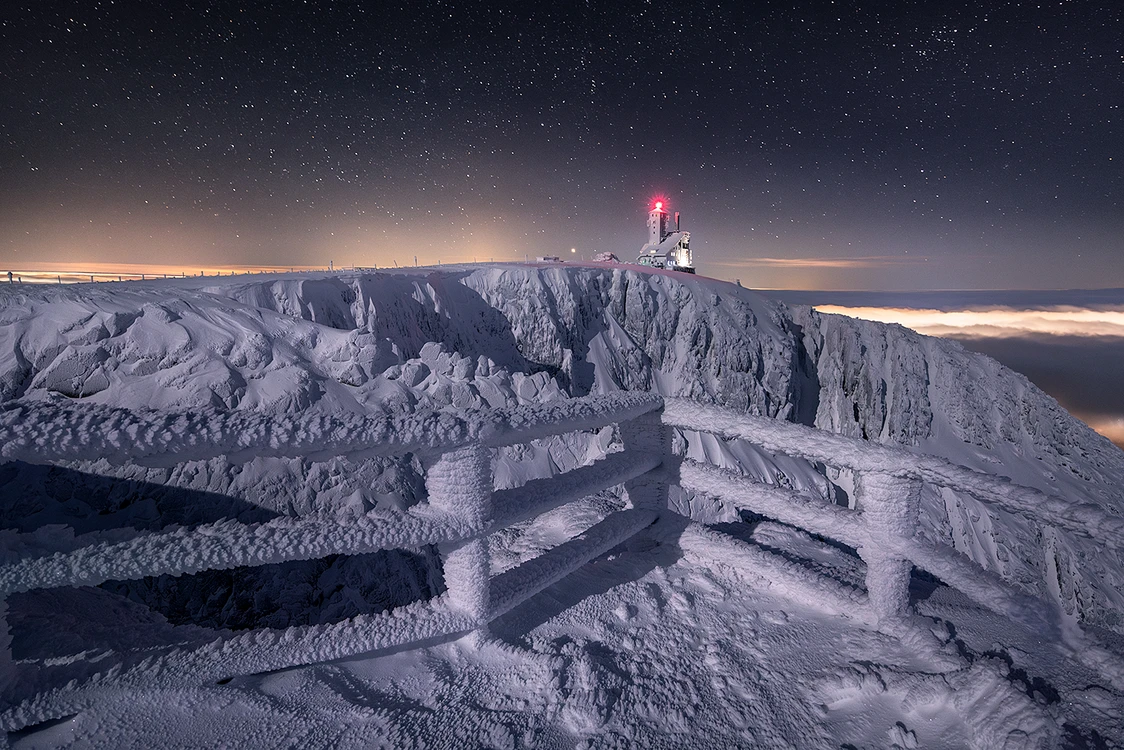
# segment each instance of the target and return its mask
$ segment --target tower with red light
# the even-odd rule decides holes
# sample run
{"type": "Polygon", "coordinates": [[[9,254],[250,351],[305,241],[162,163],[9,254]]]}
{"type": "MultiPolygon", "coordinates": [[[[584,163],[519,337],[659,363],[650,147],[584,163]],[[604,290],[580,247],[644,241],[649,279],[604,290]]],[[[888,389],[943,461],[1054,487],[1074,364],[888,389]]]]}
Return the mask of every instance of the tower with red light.
{"type": "Polygon", "coordinates": [[[669,232],[669,214],[664,208],[664,201],[656,201],[649,213],[648,218],[648,226],[649,236],[648,243],[651,245],[659,245],[666,237],[669,232]]]}
{"type": "Polygon", "coordinates": [[[648,241],[642,248],[636,263],[647,266],[694,273],[693,260],[689,246],[689,232],[681,231],[679,225],[679,213],[675,212],[673,221],[672,215],[667,209],[666,201],[661,199],[654,201],[648,215],[648,241]]]}

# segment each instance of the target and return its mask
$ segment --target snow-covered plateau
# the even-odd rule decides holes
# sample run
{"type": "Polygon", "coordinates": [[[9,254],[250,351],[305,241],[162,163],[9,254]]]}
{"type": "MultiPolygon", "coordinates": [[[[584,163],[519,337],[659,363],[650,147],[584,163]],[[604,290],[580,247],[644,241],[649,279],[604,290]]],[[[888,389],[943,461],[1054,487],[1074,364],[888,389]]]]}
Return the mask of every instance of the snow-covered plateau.
{"type": "MultiPolygon", "coordinates": [[[[606,265],[510,264],[325,274],[282,274],[51,286],[0,285],[0,451],[0,564],[232,519],[268,530],[329,518],[362,528],[371,511],[397,511],[406,524],[426,498],[426,464],[414,454],[317,451],[256,448],[254,426],[292,417],[350,419],[499,410],[626,390],[680,398],[935,456],[1116,517],[1124,515],[1124,452],[1077,420],[1020,375],[957,344],[886,325],[790,307],[739,286],[695,276],[606,265]],[[231,449],[217,456],[194,452],[191,433],[155,460],[149,436],[101,417],[123,410],[184,425],[231,449]],[[38,457],[30,435],[48,436],[62,458],[38,457]],[[66,444],[114,446],[88,456],[66,444]]],[[[6,601],[14,665],[41,664],[79,687],[71,710],[46,709],[51,686],[10,677],[29,673],[0,662],[0,714],[27,718],[6,738],[11,747],[794,747],[1075,748],[1124,747],[1124,698],[1118,686],[1054,648],[1048,635],[994,614],[931,575],[914,570],[910,596],[938,651],[875,629],[833,601],[796,593],[784,577],[816,573],[861,590],[865,565],[852,548],[701,496],[676,491],[670,515],[468,636],[293,668],[215,680],[170,673],[141,688],[97,666],[241,632],[363,620],[443,596],[447,574],[437,547],[372,552],[14,593],[6,601]],[[776,579],[713,543],[713,530],[785,559],[776,579]]],[[[964,492],[924,485],[920,497],[920,537],[948,545],[1083,628],[1108,650],[1124,655],[1124,556],[1118,547],[996,508],[964,492]]],[[[845,470],[701,433],[688,433],[678,445],[688,457],[838,506],[855,506],[856,478],[845,470]]],[[[619,487],[558,507],[487,536],[487,558],[496,577],[594,527],[629,502],[619,487]]],[[[620,449],[620,432],[611,425],[494,449],[492,469],[498,492],[580,467],[620,449]]]]}

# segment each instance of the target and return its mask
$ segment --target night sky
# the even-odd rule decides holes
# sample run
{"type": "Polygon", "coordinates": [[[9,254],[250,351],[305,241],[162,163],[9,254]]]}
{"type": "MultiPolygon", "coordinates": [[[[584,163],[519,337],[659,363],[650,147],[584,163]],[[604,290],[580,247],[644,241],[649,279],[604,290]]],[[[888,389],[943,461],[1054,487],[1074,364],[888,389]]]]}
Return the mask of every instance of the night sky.
{"type": "Polygon", "coordinates": [[[645,211],[657,195],[682,212],[700,272],[761,287],[844,289],[1037,288],[1124,286],[1124,112],[1124,4],[1106,3],[750,3],[579,2],[459,3],[113,3],[4,2],[0,15],[0,265],[28,269],[46,262],[194,265],[381,265],[465,261],[607,251],[633,259],[645,239],[645,211]]]}

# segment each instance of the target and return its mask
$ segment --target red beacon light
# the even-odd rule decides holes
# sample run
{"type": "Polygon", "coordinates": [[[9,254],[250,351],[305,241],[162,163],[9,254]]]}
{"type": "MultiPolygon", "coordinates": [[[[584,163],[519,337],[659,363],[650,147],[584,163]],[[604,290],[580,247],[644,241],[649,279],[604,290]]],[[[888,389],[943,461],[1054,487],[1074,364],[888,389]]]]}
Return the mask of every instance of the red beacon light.
{"type": "Polygon", "coordinates": [[[655,210],[662,210],[663,205],[662,201],[657,201],[655,204],[655,210]]]}

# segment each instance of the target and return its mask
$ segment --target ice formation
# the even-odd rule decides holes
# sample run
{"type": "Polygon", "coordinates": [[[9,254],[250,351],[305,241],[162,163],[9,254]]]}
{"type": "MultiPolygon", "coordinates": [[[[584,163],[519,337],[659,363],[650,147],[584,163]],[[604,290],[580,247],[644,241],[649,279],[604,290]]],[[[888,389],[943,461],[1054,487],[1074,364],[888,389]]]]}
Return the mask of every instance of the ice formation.
{"type": "MultiPolygon", "coordinates": [[[[19,707],[29,719],[76,717],[10,736],[12,744],[66,744],[61,726],[80,744],[141,747],[158,739],[157,725],[196,745],[218,726],[249,745],[439,746],[449,725],[480,746],[696,744],[700,746],[1053,746],[1061,736],[1088,744],[1120,738],[1121,703],[1110,648],[1122,626],[1120,493],[1124,455],[1019,376],[958,346],[893,327],[785,307],[739,287],[701,278],[614,268],[510,265],[362,274],[307,275],[0,289],[0,480],[3,560],[57,560],[37,580],[13,566],[0,583],[14,593],[90,570],[89,584],[121,579],[138,560],[171,576],[12,594],[8,611],[16,660],[51,660],[59,671],[127,649],[103,622],[136,622],[138,644],[205,643],[211,628],[276,627],[131,663],[121,680],[48,716],[33,703],[19,707]],[[900,472],[903,461],[916,468],[918,525],[909,546],[859,556],[787,526],[743,516],[756,513],[861,548],[870,537],[847,510],[862,493],[862,471],[900,472]],[[864,589],[863,564],[884,559],[891,579],[909,558],[947,582],[915,605],[934,633],[885,639],[864,589]],[[621,390],[672,397],[664,413],[694,426],[678,439],[687,459],[676,478],[692,493],[664,499],[630,449],[653,455],[670,447],[660,430],[635,419],[652,408],[651,396],[611,396],[621,390]],[[201,682],[277,668],[254,643],[313,662],[431,636],[471,631],[487,611],[492,636],[207,686],[201,682]],[[1074,643],[1077,621],[1098,635],[1081,666],[1033,643],[1052,626],[1074,643]],[[497,491],[475,506],[477,476],[432,463],[437,444],[466,446],[456,466],[487,463],[497,491]],[[672,529],[648,510],[666,502],[709,526],[672,529]],[[744,475],[766,482],[738,503],[711,499],[744,475]],[[313,638],[318,611],[336,612],[331,638],[313,638]],[[231,562],[219,576],[190,575],[218,556],[231,562]],[[796,425],[824,430],[791,451],[796,425]],[[308,561],[242,568],[290,555],[295,544],[308,561]],[[1061,624],[1032,611],[1041,600],[1055,602],[1061,624]],[[623,492],[585,496],[611,479],[623,481],[623,492]],[[196,688],[161,676],[199,672],[196,688]],[[485,576],[490,559],[491,588],[456,585],[485,576]],[[495,533],[462,545],[459,539],[482,528],[495,533]],[[542,479],[577,467],[559,486],[542,479]],[[443,573],[431,543],[446,545],[443,573]],[[469,590],[487,598],[457,600],[452,592],[469,590]],[[256,716],[275,728],[252,734],[256,716]],[[596,420],[610,403],[620,416],[596,420]],[[90,616],[59,616],[77,606],[90,616]]],[[[26,696],[47,685],[7,686],[7,696],[26,696]]]]}

